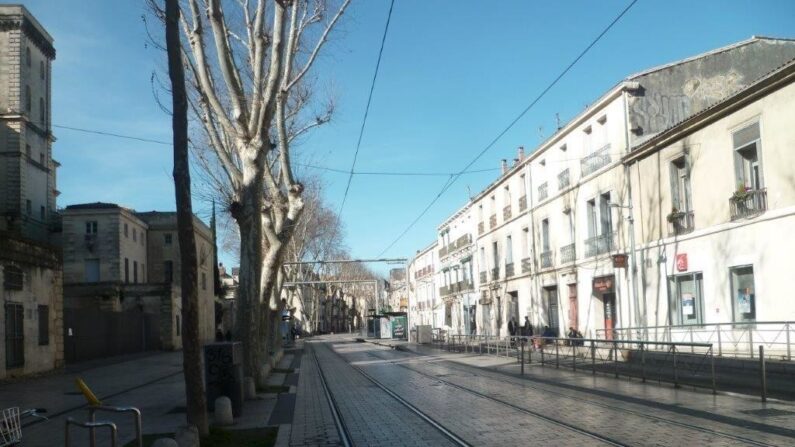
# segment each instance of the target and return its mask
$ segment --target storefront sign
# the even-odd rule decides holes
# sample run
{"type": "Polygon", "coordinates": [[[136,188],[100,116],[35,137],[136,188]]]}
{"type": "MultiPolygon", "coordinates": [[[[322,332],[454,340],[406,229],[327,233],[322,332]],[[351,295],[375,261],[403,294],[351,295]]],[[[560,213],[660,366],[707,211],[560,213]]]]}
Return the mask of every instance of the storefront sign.
{"type": "Polygon", "coordinates": [[[687,271],[688,269],[688,261],[687,254],[685,253],[681,253],[676,255],[676,267],[677,271],[682,272],[687,271]]]}
{"type": "Polygon", "coordinates": [[[598,292],[612,292],[613,288],[614,276],[604,276],[606,277],[601,277],[593,279],[593,289],[598,292]]]}

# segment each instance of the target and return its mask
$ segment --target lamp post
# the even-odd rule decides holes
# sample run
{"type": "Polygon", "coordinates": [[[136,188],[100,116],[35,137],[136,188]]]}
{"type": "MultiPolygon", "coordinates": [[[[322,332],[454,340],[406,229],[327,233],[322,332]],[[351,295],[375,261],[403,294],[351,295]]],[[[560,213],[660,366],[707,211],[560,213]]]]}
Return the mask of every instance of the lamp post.
{"type": "Polygon", "coordinates": [[[626,209],[629,211],[627,219],[629,223],[630,241],[630,268],[632,280],[632,286],[631,290],[632,296],[632,301],[635,307],[635,326],[645,326],[646,318],[646,307],[645,303],[640,303],[638,299],[637,282],[637,264],[635,248],[635,235],[634,226],[633,207],[630,199],[629,205],[610,204],[610,208],[626,209]],[[638,308],[642,306],[642,311],[639,316],[638,308]],[[640,316],[640,321],[638,321],[640,316]]]}

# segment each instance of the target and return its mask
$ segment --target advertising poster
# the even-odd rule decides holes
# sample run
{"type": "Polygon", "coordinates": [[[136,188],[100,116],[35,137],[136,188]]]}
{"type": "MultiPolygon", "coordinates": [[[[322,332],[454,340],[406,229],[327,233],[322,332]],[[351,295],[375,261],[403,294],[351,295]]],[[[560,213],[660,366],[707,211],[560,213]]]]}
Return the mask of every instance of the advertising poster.
{"type": "Polygon", "coordinates": [[[684,317],[690,319],[695,318],[695,299],[693,294],[689,293],[683,293],[682,296],[682,313],[684,317]]]}
{"type": "Polygon", "coordinates": [[[740,313],[748,314],[752,312],[751,302],[753,298],[753,296],[748,289],[739,289],[738,292],[738,308],[740,313]]]}
{"type": "Polygon", "coordinates": [[[406,317],[398,317],[394,317],[392,321],[392,338],[397,339],[406,339],[406,317]]]}

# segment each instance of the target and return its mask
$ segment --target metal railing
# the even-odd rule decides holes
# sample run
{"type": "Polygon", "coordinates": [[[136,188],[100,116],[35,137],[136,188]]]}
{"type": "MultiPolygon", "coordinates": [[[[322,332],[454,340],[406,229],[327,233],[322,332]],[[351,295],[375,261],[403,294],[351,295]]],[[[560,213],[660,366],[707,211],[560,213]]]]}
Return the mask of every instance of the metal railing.
{"type": "Polygon", "coordinates": [[[695,325],[654,326],[646,327],[634,327],[614,329],[607,331],[601,328],[595,331],[597,339],[607,339],[608,332],[612,333],[612,338],[620,340],[638,338],[646,339],[651,341],[712,343],[715,347],[716,355],[721,356],[744,357],[754,358],[757,354],[758,345],[764,346],[767,358],[792,361],[795,339],[795,321],[773,321],[771,322],[752,322],[718,323],[695,325]]]}
{"type": "Polygon", "coordinates": [[[565,169],[558,174],[558,189],[560,190],[564,189],[569,186],[570,186],[570,176],[569,172],[570,172],[568,168],[565,169]]]}
{"type": "Polygon", "coordinates": [[[508,205],[503,208],[503,221],[505,221],[509,220],[512,216],[512,210],[510,205],[508,205]]]}
{"type": "Polygon", "coordinates": [[[497,223],[497,218],[496,214],[492,214],[489,219],[489,228],[492,229],[496,227],[497,223]]]}
{"type": "Polygon", "coordinates": [[[586,176],[611,163],[610,144],[608,144],[581,160],[581,166],[582,176],[586,176]]]}
{"type": "Polygon", "coordinates": [[[561,256],[560,263],[567,263],[575,261],[576,257],[576,253],[575,246],[577,246],[573,243],[568,245],[561,247],[560,252],[561,252],[561,256]]]}
{"type": "Polygon", "coordinates": [[[529,336],[448,335],[444,342],[438,342],[437,346],[452,352],[487,354],[515,358],[524,374],[525,364],[553,365],[557,368],[563,367],[586,372],[608,374],[618,378],[622,376],[640,378],[643,382],[652,381],[672,383],[677,387],[684,385],[711,388],[714,394],[717,389],[716,384],[713,345],[709,343],[667,342],[655,342],[643,340],[614,340],[529,336]]]}
{"type": "Polygon", "coordinates": [[[523,258],[521,261],[521,269],[522,273],[527,273],[531,271],[532,267],[532,258],[528,257],[527,258],[523,258]]]}
{"type": "Polygon", "coordinates": [[[485,230],[485,225],[482,221],[478,223],[478,234],[483,234],[485,230]]]}
{"type": "Polygon", "coordinates": [[[494,281],[498,280],[500,277],[500,271],[499,267],[496,267],[491,269],[491,280],[494,281]]]}
{"type": "Polygon", "coordinates": [[[553,262],[552,259],[552,252],[553,251],[550,250],[540,253],[540,264],[541,268],[548,268],[552,267],[553,262]]]}
{"type": "Polygon", "coordinates": [[[590,257],[610,252],[614,249],[614,232],[604,234],[589,238],[585,240],[585,257],[590,257]]]}
{"type": "Polygon", "coordinates": [[[694,214],[692,210],[691,211],[671,213],[667,219],[669,223],[669,235],[673,236],[686,234],[692,232],[694,229],[694,214]]]}
{"type": "Polygon", "coordinates": [[[512,277],[515,273],[514,264],[512,261],[511,263],[507,263],[505,266],[505,277],[508,278],[512,277]]]}
{"type": "Polygon", "coordinates": [[[527,199],[526,195],[524,195],[519,198],[519,211],[521,212],[527,209],[527,199]]]}
{"type": "Polygon", "coordinates": [[[540,185],[539,185],[537,189],[538,191],[538,200],[541,201],[545,200],[548,196],[548,184],[549,183],[545,182],[540,185]]]}
{"type": "Polygon", "coordinates": [[[737,192],[729,199],[730,203],[731,220],[735,220],[743,218],[754,217],[762,213],[767,210],[767,201],[766,188],[752,190],[746,190],[739,196],[737,192]]]}

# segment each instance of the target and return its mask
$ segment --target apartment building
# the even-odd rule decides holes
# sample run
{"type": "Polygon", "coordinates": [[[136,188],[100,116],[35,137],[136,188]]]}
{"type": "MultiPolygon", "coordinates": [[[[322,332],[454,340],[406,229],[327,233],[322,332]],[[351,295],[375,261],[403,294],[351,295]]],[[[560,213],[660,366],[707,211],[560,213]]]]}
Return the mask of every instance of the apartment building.
{"type": "Polygon", "coordinates": [[[472,334],[477,332],[477,283],[475,264],[475,247],[473,233],[474,229],[471,202],[455,213],[438,227],[438,264],[437,269],[440,273],[439,284],[439,294],[444,306],[444,327],[455,334],[472,334]]]}
{"type": "Polygon", "coordinates": [[[38,373],[60,367],[64,362],[63,333],[62,265],[60,251],[54,244],[58,241],[58,222],[56,210],[56,170],[58,163],[52,159],[53,136],[50,119],[51,85],[51,65],[55,57],[52,37],[23,5],[0,5],[0,168],[0,334],[3,338],[0,348],[0,378],[38,373]]]}
{"type": "MultiPolygon", "coordinates": [[[[641,277],[641,298],[649,309],[643,324],[650,327],[693,325],[703,326],[718,323],[762,323],[795,319],[795,304],[786,298],[795,242],[791,236],[795,230],[795,130],[791,124],[795,112],[795,60],[790,60],[727,97],[673,125],[634,147],[624,160],[630,175],[637,221],[635,226],[641,277]]],[[[773,326],[765,326],[770,331],[781,330],[773,326]]]]}
{"type": "Polygon", "coordinates": [[[417,325],[431,325],[439,328],[444,323],[444,319],[442,302],[439,298],[439,288],[437,275],[439,258],[437,249],[438,243],[434,242],[419,252],[409,261],[408,269],[409,281],[409,324],[411,328],[417,325]]]}
{"type": "MultiPolygon", "coordinates": [[[[795,40],[755,37],[735,44],[629,76],[613,87],[526,156],[521,148],[511,166],[503,159],[501,176],[473,197],[471,230],[475,236],[475,261],[478,281],[477,333],[506,336],[509,320],[523,321],[526,315],[537,328],[545,326],[562,335],[571,326],[588,335],[612,336],[613,329],[652,325],[651,313],[659,314],[660,291],[650,292],[648,266],[659,258],[646,254],[649,242],[648,211],[640,212],[641,206],[649,209],[648,184],[669,185],[669,179],[658,172],[642,171],[643,185],[629,180],[630,165],[624,162],[636,152],[630,148],[648,147],[663,132],[755,83],[759,78],[795,58],[795,40]]],[[[736,157],[736,182],[741,174],[766,178],[752,152],[744,149],[760,133],[750,128],[742,132],[736,157]]],[[[750,199],[735,213],[747,213],[752,200],[763,201],[758,181],[743,180],[748,192],[737,193],[750,199]]],[[[683,227],[693,226],[691,209],[680,204],[686,199],[680,196],[676,213],[672,217],[683,227]]],[[[734,271],[735,282],[749,284],[749,269],[734,271]]],[[[680,180],[689,168],[679,160],[677,164],[680,180]]],[[[698,256],[713,257],[721,254],[709,250],[698,256]]],[[[453,281],[441,274],[440,283],[446,285],[453,281]]],[[[450,243],[440,237],[440,247],[450,243]]]]}

